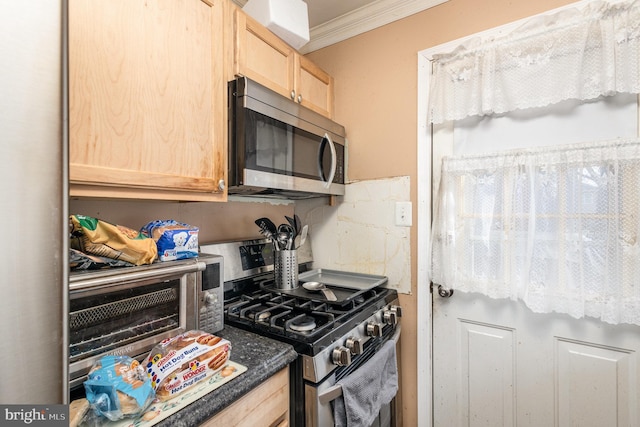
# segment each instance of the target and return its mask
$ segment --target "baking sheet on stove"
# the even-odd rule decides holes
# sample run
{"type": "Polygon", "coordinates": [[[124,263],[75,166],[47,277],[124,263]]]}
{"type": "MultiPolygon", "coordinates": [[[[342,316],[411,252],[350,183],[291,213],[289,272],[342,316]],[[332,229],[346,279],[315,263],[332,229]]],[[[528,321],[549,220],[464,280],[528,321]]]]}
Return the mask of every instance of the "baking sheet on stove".
{"type": "MultiPolygon", "coordinates": [[[[270,291],[299,298],[323,302],[328,301],[322,292],[313,292],[305,290],[301,285],[294,289],[276,289],[273,284],[263,287],[270,291]]],[[[332,303],[339,304],[346,303],[367,290],[355,290],[351,289],[335,288],[331,286],[326,286],[333,291],[336,297],[336,301],[332,301],[332,303]]]]}
{"type": "Polygon", "coordinates": [[[316,269],[299,274],[299,280],[300,286],[294,289],[276,289],[273,285],[265,286],[268,290],[296,297],[318,301],[328,301],[322,292],[314,292],[308,291],[302,287],[302,283],[314,281],[324,283],[326,287],[331,289],[336,297],[335,303],[339,304],[348,302],[359,295],[371,289],[381,285],[387,282],[387,277],[356,273],[352,273],[333,270],[320,269],[316,269]]]}
{"type": "Polygon", "coordinates": [[[316,269],[299,274],[299,280],[302,282],[319,282],[324,284],[333,288],[341,288],[361,290],[368,290],[384,284],[388,281],[387,276],[382,276],[333,270],[321,269],[316,269]]]}

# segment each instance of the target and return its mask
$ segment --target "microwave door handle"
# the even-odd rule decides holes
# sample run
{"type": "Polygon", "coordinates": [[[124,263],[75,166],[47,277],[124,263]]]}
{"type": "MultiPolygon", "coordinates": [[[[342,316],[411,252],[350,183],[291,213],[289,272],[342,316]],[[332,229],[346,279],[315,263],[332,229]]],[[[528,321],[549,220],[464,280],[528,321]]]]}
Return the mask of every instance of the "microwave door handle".
{"type": "Polygon", "coordinates": [[[328,133],[325,133],[324,138],[328,141],[331,152],[331,166],[329,175],[325,184],[325,188],[329,188],[331,185],[335,175],[337,163],[337,155],[334,143],[328,133]]]}

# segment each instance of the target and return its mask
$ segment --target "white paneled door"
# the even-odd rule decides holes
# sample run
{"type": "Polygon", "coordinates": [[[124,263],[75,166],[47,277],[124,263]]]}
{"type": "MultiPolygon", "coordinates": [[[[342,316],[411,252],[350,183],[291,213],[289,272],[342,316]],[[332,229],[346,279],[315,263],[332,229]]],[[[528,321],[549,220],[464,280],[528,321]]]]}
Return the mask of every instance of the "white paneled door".
{"type": "MultiPolygon", "coordinates": [[[[418,310],[418,328],[425,327],[418,336],[418,357],[431,357],[431,372],[418,369],[418,412],[422,426],[431,421],[434,427],[497,427],[504,426],[533,427],[640,427],[640,326],[626,324],[610,325],[591,318],[576,319],[559,313],[536,314],[519,301],[489,298],[483,295],[456,291],[449,297],[442,297],[436,288],[429,299],[426,291],[418,294],[420,308],[431,306],[431,312],[418,310]],[[432,404],[432,412],[427,411],[429,400],[432,404]]],[[[570,100],[540,109],[523,110],[492,116],[473,117],[437,125],[427,123],[432,62],[437,55],[451,52],[469,40],[487,40],[505,34],[524,24],[523,20],[419,52],[418,107],[418,230],[418,283],[428,283],[428,252],[433,201],[437,199],[441,160],[443,156],[489,153],[506,150],[640,137],[640,99],[637,95],[619,94],[586,102],[570,100]]],[[[633,192],[638,183],[628,183],[633,192]]]]}
{"type": "Polygon", "coordinates": [[[479,427],[517,426],[544,427],[548,426],[573,427],[640,427],[640,369],[639,362],[640,342],[640,327],[629,325],[610,325],[589,318],[580,320],[558,314],[535,314],[519,302],[492,299],[478,294],[455,292],[448,299],[433,293],[433,405],[434,427],[470,426],[479,427]]]}
{"type": "MultiPolygon", "coordinates": [[[[501,427],[640,427],[640,359],[640,326],[606,324],[591,318],[576,319],[564,314],[535,314],[520,302],[453,291],[451,298],[443,298],[435,291],[432,299],[433,426],[438,427],[472,426],[501,427]]],[[[444,155],[478,154],[525,147],[556,146],[584,141],[603,140],[638,136],[638,96],[622,94],[601,102],[581,103],[570,102],[548,107],[545,115],[533,112],[519,112],[498,117],[471,118],[452,126],[433,130],[434,176],[438,175],[439,159],[444,155]]]]}

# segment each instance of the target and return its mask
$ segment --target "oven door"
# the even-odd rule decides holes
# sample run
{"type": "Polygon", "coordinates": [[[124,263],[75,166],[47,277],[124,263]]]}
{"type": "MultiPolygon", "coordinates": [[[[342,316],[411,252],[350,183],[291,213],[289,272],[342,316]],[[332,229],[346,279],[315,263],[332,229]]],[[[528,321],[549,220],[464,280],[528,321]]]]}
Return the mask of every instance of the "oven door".
{"type": "MultiPolygon", "coordinates": [[[[305,423],[306,427],[330,427],[335,425],[333,403],[334,400],[342,395],[342,389],[338,383],[340,379],[337,375],[341,375],[344,379],[344,373],[336,375],[336,371],[319,383],[315,384],[309,382],[305,383],[305,423]]],[[[379,427],[393,427],[400,425],[398,421],[397,396],[389,403],[382,406],[372,426],[379,427]]],[[[354,362],[354,366],[348,365],[349,372],[353,373],[368,361],[376,353],[364,351],[363,357],[359,357],[354,362]]],[[[376,344],[378,348],[385,342],[392,339],[396,345],[400,342],[401,326],[397,325],[391,337],[376,344]]],[[[398,386],[400,390],[400,384],[398,386]]]]}
{"type": "Polygon", "coordinates": [[[70,385],[72,389],[81,385],[90,369],[105,354],[124,355],[139,359],[147,356],[154,345],[164,339],[194,328],[196,324],[196,294],[197,274],[193,270],[199,268],[194,264],[168,269],[148,270],[143,267],[134,267],[126,273],[105,276],[89,274],[71,277],[69,307],[69,347],[70,385]]]}

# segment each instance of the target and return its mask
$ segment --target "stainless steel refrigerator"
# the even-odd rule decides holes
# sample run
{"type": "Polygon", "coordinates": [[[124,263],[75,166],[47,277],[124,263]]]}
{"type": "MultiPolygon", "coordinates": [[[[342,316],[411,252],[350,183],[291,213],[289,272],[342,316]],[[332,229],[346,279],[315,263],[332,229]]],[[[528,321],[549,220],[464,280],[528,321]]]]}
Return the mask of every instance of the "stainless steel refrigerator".
{"type": "Polygon", "coordinates": [[[67,144],[66,69],[66,0],[0,0],[0,133],[0,177],[2,189],[2,206],[0,210],[0,317],[0,404],[43,404],[68,403],[68,359],[66,345],[68,288],[67,284],[68,234],[67,144]]]}

